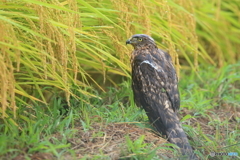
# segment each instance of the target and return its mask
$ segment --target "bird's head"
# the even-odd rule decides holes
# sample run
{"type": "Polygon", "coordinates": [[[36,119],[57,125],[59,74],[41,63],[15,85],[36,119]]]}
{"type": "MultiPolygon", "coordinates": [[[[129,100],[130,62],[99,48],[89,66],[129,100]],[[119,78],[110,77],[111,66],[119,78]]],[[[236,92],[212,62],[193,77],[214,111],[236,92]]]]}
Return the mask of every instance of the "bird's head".
{"type": "Polygon", "coordinates": [[[136,34],[134,35],[129,39],[126,41],[126,44],[131,44],[134,48],[143,47],[147,45],[151,45],[151,44],[155,46],[155,42],[153,38],[147,35],[143,34],[136,34]]]}

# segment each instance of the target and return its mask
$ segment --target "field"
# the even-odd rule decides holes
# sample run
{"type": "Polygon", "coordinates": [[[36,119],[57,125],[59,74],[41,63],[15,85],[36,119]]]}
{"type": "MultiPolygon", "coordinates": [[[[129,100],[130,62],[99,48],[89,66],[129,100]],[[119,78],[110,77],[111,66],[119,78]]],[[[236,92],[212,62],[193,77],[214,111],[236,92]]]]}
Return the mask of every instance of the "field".
{"type": "Polygon", "coordinates": [[[169,143],[152,128],[144,111],[134,104],[131,86],[131,70],[130,59],[133,48],[125,45],[126,40],[135,33],[151,34],[160,48],[170,53],[178,75],[180,79],[179,86],[181,97],[181,104],[179,115],[184,129],[197,156],[201,159],[240,159],[240,153],[240,54],[240,5],[239,0],[202,0],[198,1],[186,0],[138,0],[134,1],[124,0],[119,1],[107,0],[0,0],[0,102],[0,159],[8,160],[43,159],[141,159],[145,160],[164,159],[175,159],[180,156],[175,145],[169,143]],[[227,153],[231,155],[216,155],[227,153]]]}

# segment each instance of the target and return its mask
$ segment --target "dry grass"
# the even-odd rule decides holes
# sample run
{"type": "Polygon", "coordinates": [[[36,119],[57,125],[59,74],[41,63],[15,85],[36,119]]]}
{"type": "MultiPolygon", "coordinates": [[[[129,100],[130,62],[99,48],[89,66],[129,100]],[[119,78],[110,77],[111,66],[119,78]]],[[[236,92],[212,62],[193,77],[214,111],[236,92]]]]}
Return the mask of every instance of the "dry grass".
{"type": "Polygon", "coordinates": [[[14,28],[13,30],[12,25],[4,23],[0,21],[0,41],[1,43],[6,45],[6,47],[0,47],[0,53],[1,51],[0,58],[0,63],[1,67],[0,70],[1,74],[0,75],[0,92],[1,90],[0,97],[0,103],[1,109],[0,107],[0,112],[2,115],[2,117],[9,117],[6,113],[7,106],[13,110],[14,116],[15,117],[16,117],[16,113],[15,94],[15,85],[14,70],[19,70],[20,58],[20,53],[18,50],[14,49],[14,53],[16,58],[16,62],[17,64],[15,69],[13,65],[12,65],[14,61],[13,61],[9,52],[10,49],[14,46],[19,46],[19,43],[14,33],[14,28]],[[11,37],[11,39],[9,38],[7,37],[11,37]]]}
{"type": "MultiPolygon", "coordinates": [[[[161,144],[167,143],[166,140],[159,137],[145,129],[142,129],[134,125],[126,123],[122,123],[118,124],[116,123],[114,124],[110,124],[106,126],[101,126],[101,124],[97,124],[93,125],[91,130],[85,132],[82,127],[76,128],[78,131],[73,138],[68,140],[72,147],[76,152],[79,159],[88,156],[86,157],[90,158],[99,154],[101,151],[103,155],[112,159],[118,159],[127,156],[122,154],[128,152],[126,147],[126,135],[133,141],[137,140],[141,135],[145,135],[144,143],[152,143],[152,150],[161,144]]],[[[158,151],[158,152],[167,154],[167,150],[162,149],[158,151]]]]}

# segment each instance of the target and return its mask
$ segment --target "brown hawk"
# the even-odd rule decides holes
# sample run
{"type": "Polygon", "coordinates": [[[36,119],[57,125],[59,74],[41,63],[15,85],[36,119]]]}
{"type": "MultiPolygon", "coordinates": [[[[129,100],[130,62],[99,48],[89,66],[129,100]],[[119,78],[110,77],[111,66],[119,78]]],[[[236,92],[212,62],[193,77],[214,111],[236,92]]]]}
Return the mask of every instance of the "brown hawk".
{"type": "Polygon", "coordinates": [[[178,117],[176,112],[179,108],[180,104],[180,98],[178,88],[178,81],[176,73],[171,58],[169,54],[157,48],[154,39],[147,35],[141,34],[136,34],[126,41],[126,44],[131,44],[134,48],[131,59],[132,71],[132,87],[134,95],[134,100],[138,107],[143,107],[150,121],[159,133],[168,137],[168,141],[172,143],[177,145],[180,149],[182,154],[186,156],[191,159],[195,159],[196,158],[190,145],[187,137],[181,125],[178,117]]]}

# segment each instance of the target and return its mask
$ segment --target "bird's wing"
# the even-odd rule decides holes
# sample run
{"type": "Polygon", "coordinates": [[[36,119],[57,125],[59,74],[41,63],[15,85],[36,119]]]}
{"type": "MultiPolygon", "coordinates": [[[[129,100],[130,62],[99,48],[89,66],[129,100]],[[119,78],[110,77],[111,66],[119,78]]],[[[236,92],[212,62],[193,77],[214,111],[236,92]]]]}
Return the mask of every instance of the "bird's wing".
{"type": "Polygon", "coordinates": [[[170,80],[169,82],[169,76],[165,68],[164,69],[161,65],[157,65],[154,61],[149,60],[145,60],[140,63],[136,61],[137,65],[134,65],[133,71],[132,76],[133,74],[133,89],[136,103],[139,107],[141,105],[145,110],[152,124],[156,127],[158,131],[164,135],[168,135],[171,130],[167,128],[173,128],[174,125],[178,124],[178,120],[175,111],[174,107],[172,105],[170,91],[172,85],[170,80]]]}
{"type": "MultiPolygon", "coordinates": [[[[178,80],[176,72],[172,62],[171,56],[166,52],[163,51],[159,49],[158,51],[163,53],[163,54],[166,59],[166,64],[165,66],[168,77],[167,78],[168,84],[171,84],[169,85],[168,86],[168,91],[169,89],[168,95],[169,93],[169,97],[171,100],[172,104],[174,108],[172,109],[177,110],[178,110],[180,106],[180,96],[178,88],[178,80]]],[[[161,66],[161,63],[160,64],[161,66]]]]}
{"type": "MultiPolygon", "coordinates": [[[[133,90],[135,90],[134,94],[135,98],[135,102],[138,102],[142,100],[138,97],[144,96],[145,100],[150,102],[148,103],[152,103],[155,101],[159,101],[156,103],[163,104],[167,101],[165,100],[170,101],[172,109],[175,111],[179,109],[180,103],[180,98],[178,90],[178,84],[176,74],[170,58],[165,56],[165,58],[156,57],[151,59],[143,60],[142,62],[138,62],[138,66],[137,64],[135,68],[133,68],[133,82],[137,82],[140,84],[133,84],[133,90]]],[[[160,53],[162,54],[168,54],[166,53],[160,53]]]]}

